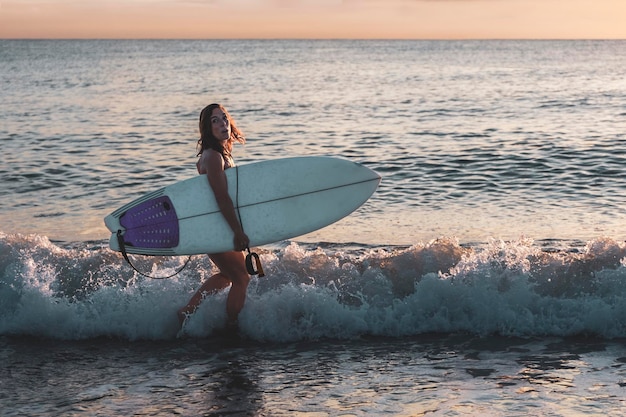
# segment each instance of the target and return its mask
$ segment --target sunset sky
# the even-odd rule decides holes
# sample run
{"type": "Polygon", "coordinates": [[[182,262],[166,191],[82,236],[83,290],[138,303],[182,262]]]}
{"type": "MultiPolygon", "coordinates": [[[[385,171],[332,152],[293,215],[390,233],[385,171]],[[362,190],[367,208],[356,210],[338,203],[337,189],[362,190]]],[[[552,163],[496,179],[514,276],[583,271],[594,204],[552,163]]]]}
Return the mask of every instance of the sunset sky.
{"type": "Polygon", "coordinates": [[[324,38],[470,39],[547,39],[626,39],[626,0],[0,0],[0,38],[285,38],[324,38]]]}

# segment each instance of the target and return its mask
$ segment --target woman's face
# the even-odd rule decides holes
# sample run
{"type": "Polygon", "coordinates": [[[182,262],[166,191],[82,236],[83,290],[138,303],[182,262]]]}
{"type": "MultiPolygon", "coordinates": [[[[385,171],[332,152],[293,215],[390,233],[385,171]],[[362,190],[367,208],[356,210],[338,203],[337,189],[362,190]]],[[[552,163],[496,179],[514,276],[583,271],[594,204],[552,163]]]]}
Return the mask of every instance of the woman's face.
{"type": "Polygon", "coordinates": [[[221,141],[225,141],[229,139],[231,134],[231,129],[229,120],[226,114],[219,108],[216,108],[212,111],[210,120],[212,132],[213,136],[217,139],[221,141]]]}

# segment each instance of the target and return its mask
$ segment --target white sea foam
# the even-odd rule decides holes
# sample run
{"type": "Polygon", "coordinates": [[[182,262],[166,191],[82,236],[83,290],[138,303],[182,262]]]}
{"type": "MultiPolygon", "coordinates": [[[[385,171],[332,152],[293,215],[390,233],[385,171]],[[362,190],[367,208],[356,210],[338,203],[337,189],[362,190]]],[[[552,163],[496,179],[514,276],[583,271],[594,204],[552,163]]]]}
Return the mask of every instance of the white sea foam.
{"type": "MultiPolygon", "coordinates": [[[[338,248],[310,248],[292,243],[283,248],[260,252],[267,277],[253,278],[240,322],[242,333],[255,340],[290,341],[326,338],[352,338],[366,335],[389,336],[463,332],[479,335],[537,336],[590,334],[609,338],[626,337],[626,244],[607,239],[594,240],[580,250],[545,251],[528,240],[510,242],[496,241],[477,247],[460,246],[453,238],[440,240],[392,250],[374,249],[345,252],[338,248]]],[[[212,267],[205,256],[194,257],[189,267],[176,277],[166,280],[147,279],[134,273],[118,255],[105,248],[61,248],[41,236],[0,235],[0,269],[3,273],[0,283],[0,334],[30,335],[64,339],[79,339],[110,336],[133,340],[208,336],[224,325],[226,291],[209,296],[179,333],[176,312],[211,272],[212,267]]],[[[161,259],[136,257],[138,267],[157,274],[170,273],[180,267],[184,258],[161,259]]]]}

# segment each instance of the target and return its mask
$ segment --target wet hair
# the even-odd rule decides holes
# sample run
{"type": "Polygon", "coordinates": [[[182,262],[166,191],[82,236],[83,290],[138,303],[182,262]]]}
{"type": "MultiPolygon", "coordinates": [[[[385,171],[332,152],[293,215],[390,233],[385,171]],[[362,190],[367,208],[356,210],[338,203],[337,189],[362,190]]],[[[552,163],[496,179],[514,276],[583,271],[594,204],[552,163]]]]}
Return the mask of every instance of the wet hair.
{"type": "Polygon", "coordinates": [[[198,152],[197,156],[199,156],[207,149],[212,149],[220,153],[225,157],[231,154],[232,148],[234,142],[245,143],[245,138],[242,132],[239,130],[234,121],[228,112],[221,104],[214,103],[207,106],[201,111],[199,119],[199,127],[200,137],[197,143],[198,152]],[[224,147],[221,141],[217,139],[213,136],[211,122],[211,115],[216,108],[218,108],[224,112],[230,124],[231,132],[230,138],[226,142],[224,147]]]}

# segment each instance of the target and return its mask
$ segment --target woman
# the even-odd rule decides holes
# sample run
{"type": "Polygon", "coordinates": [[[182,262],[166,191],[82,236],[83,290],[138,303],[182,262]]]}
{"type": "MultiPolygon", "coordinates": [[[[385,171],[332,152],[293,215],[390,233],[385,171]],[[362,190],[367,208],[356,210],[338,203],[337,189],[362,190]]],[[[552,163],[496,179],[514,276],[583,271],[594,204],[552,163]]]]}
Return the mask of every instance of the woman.
{"type": "Polygon", "coordinates": [[[234,142],[245,143],[245,139],[242,133],[237,127],[225,108],[219,104],[212,104],[201,110],[199,123],[200,137],[198,141],[199,149],[197,167],[199,173],[207,175],[209,184],[214,194],[220,210],[234,234],[234,245],[235,251],[207,255],[220,271],[206,280],[186,305],[178,311],[179,320],[182,326],[186,318],[195,312],[202,300],[206,295],[214,293],[231,285],[227,300],[227,307],[228,327],[236,327],[238,315],[244,305],[250,277],[246,269],[245,258],[243,252],[249,245],[249,240],[238,220],[234,205],[228,193],[227,180],[225,174],[225,170],[235,166],[231,153],[234,142]]]}

